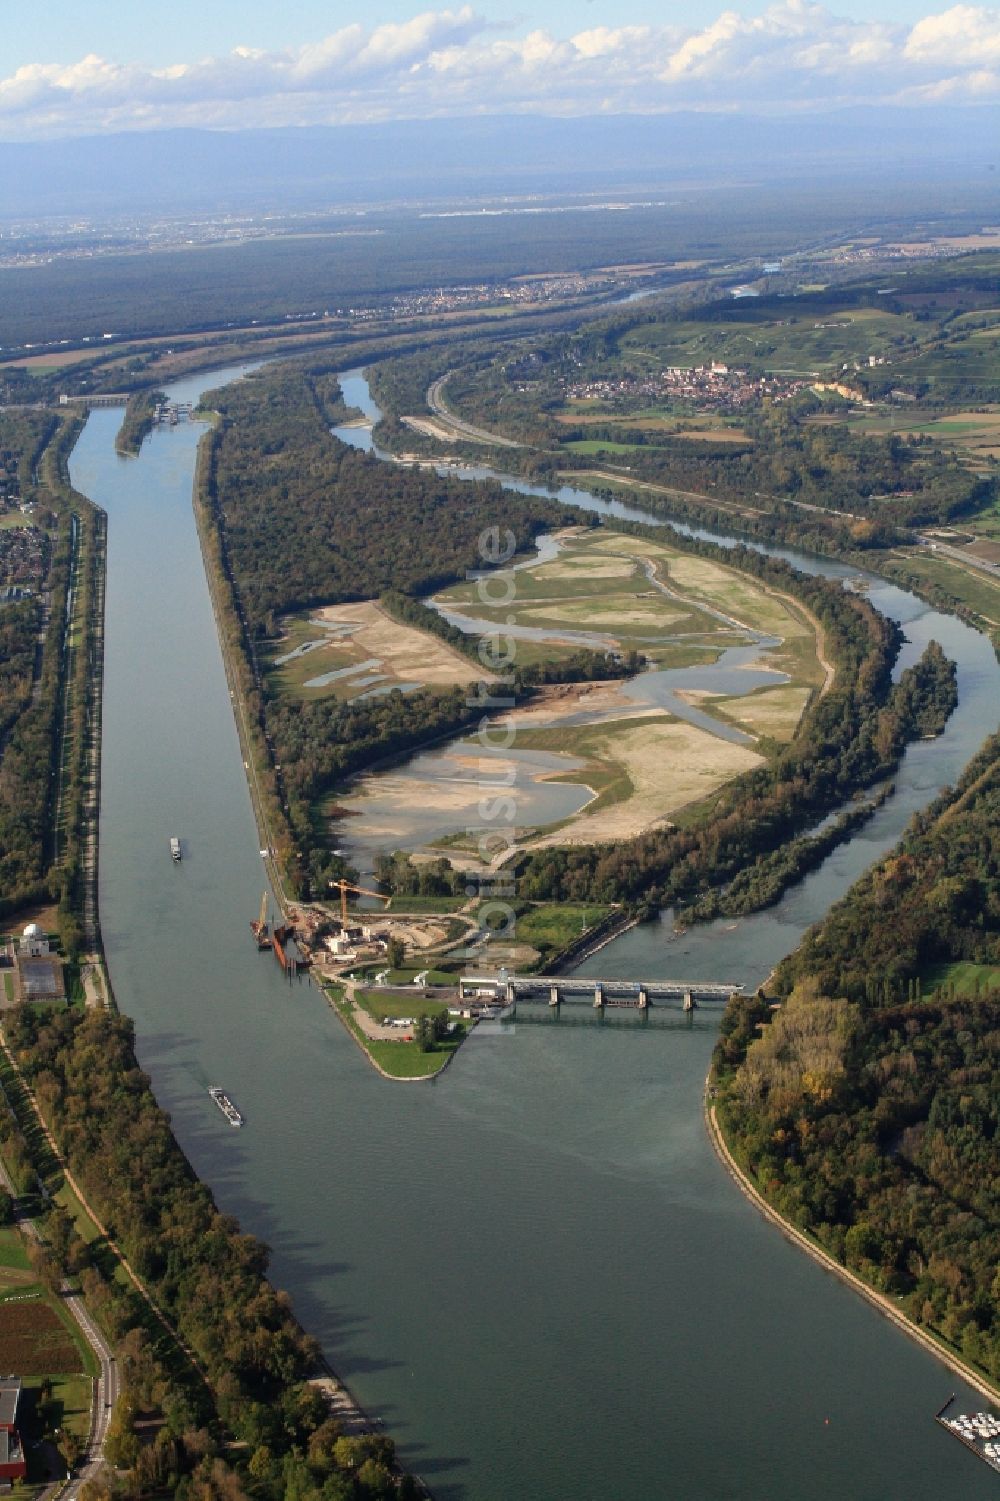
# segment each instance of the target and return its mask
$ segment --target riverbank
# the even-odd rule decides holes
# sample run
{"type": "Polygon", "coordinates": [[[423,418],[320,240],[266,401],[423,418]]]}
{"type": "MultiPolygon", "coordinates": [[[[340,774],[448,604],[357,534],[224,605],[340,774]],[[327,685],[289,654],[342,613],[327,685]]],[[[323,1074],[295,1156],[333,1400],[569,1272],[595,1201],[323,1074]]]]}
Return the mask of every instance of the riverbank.
{"type": "MultiPolygon", "coordinates": [[[[366,1409],[384,1415],[443,1500],[579,1492],[636,1501],[664,1493],[664,1446],[675,1459],[676,1495],[722,1495],[737,1466],[750,1501],[792,1501],[806,1472],[819,1501],[856,1493],[861,1476],[873,1493],[931,1501],[955,1488],[954,1450],[913,1418],[940,1405],[938,1365],[841,1292],[741,1205],[700,1129],[701,1088],[715,1031],[707,1014],[674,1029],[543,1026],[479,1030],[439,1090],[389,1090],[359,1059],[313,988],[286,986],[272,958],[255,953],[247,925],[261,901],[261,857],[190,506],[195,433],[182,427],[152,436],[134,465],[113,460],[112,414],[94,414],[78,459],[86,491],[105,496],[111,519],[101,906],[115,983],[135,1022],[138,1052],[188,1157],[221,1206],[272,1246],[274,1273],[366,1409]],[[204,1090],[218,1080],[245,1113],[245,1130],[230,1131],[204,1090]],[[484,1275],[453,1276],[495,1244],[505,1247],[484,1275]],[[163,830],[187,836],[182,867],[166,859],[163,830]],[[671,1266],[671,1275],[622,1278],[622,1265],[671,1266]],[[588,1287],[587,1340],[579,1340],[580,1286],[588,1287]],[[627,1363],[629,1382],[607,1385],[607,1369],[627,1363]],[[782,1395],[771,1405],[753,1399],[763,1386],[782,1395]],[[600,1390],[602,1403],[580,1403],[580,1390],[600,1390]],[[671,1360],[664,1362],[663,1330],[671,1330],[671,1360]],[[730,1415],[720,1436],[716,1403],[730,1415]]],[[[962,709],[941,741],[915,748],[874,828],[762,917],[673,937],[661,924],[632,929],[593,961],[602,973],[760,979],[922,804],[928,784],[954,779],[974,748],[968,724],[988,714],[998,676],[963,629],[953,647],[965,667],[962,709]]],[[[919,648],[950,625],[893,596],[919,648]]],[[[966,1488],[970,1501],[988,1501],[984,1466],[966,1488]]]]}
{"type": "Polygon", "coordinates": [[[717,1155],[734,1183],[767,1221],[777,1227],[788,1240],[826,1270],[834,1274],[881,1314],[993,1404],[1000,1406],[1000,1386],[991,1385],[983,1375],[965,1362],[954,1352],[915,1323],[889,1298],[837,1261],[811,1237],[796,1227],[771,1205],[736,1160],[719,1124],[716,1108],[710,1098],[710,1086],[706,1086],[704,1113],[707,1132],[717,1155]]]}
{"type": "Polygon", "coordinates": [[[424,1083],[436,1080],[453,1061],[468,1034],[449,1044],[426,1052],[420,1051],[415,1040],[407,1041],[389,1028],[381,1027],[371,1019],[354,994],[357,988],[353,982],[342,979],[329,981],[321,986],[329,1005],[372,1068],[385,1080],[396,1083],[424,1083]]]}

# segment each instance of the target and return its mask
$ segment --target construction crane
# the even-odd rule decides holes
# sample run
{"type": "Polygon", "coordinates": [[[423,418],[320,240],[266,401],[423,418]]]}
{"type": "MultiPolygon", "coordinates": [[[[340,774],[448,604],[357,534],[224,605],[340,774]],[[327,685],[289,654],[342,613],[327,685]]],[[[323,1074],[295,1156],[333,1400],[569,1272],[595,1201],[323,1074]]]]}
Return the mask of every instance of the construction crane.
{"type": "Polygon", "coordinates": [[[347,891],[381,900],[387,904],[392,900],[390,896],[375,892],[352,884],[342,879],[330,881],[329,885],[334,888],[339,888],[341,905],[341,916],[342,924],[346,926],[348,917],[347,898],[347,891]]]}
{"type": "Polygon", "coordinates": [[[270,946],[271,941],[269,936],[267,918],[268,894],[266,890],[262,896],[258,920],[251,922],[251,929],[259,949],[265,949],[270,946]]]}

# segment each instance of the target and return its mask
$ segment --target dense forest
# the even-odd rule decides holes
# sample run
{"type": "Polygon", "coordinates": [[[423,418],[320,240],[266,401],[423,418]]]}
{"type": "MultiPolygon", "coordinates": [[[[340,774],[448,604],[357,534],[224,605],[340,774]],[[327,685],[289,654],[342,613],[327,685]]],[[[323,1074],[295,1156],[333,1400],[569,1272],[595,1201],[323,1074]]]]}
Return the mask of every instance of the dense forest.
{"type": "Polygon", "coordinates": [[[275,633],[277,615],[323,602],[372,598],[390,591],[414,595],[427,594],[483,565],[479,538],[498,525],[512,530],[519,550],[557,520],[566,522],[566,510],[540,499],[513,497],[493,481],[470,484],[422,470],[388,470],[383,463],[338,441],[328,432],[327,393],[318,396],[310,377],[296,366],[282,366],[202,398],[223,419],[214,443],[214,496],[236,587],[254,640],[275,633]]]}
{"type": "Polygon", "coordinates": [[[44,527],[43,572],[34,581],[31,601],[0,604],[0,631],[16,671],[0,676],[0,713],[4,726],[0,739],[0,917],[11,914],[27,903],[57,901],[63,950],[73,958],[81,946],[84,873],[83,850],[88,820],[95,816],[87,768],[88,741],[98,723],[101,663],[97,644],[103,608],[104,516],[68,486],[65,462],[82,424],[78,413],[0,413],[0,446],[21,454],[21,496],[35,504],[34,525],[44,527]]]}
{"type": "Polygon", "coordinates": [[[0,714],[0,914],[12,911],[25,901],[54,894],[47,881],[51,859],[52,775],[58,748],[59,709],[58,698],[62,667],[60,630],[47,625],[42,592],[49,592],[48,620],[60,621],[69,578],[70,544],[68,518],[52,514],[53,497],[34,483],[37,463],[57,424],[51,414],[40,412],[0,413],[0,448],[16,466],[21,499],[38,502],[53,531],[42,534],[42,573],[33,585],[32,596],[22,601],[0,602],[0,714]]]}
{"type": "MultiPolygon", "coordinates": [[[[277,1501],[375,1501],[419,1494],[414,1483],[396,1472],[392,1442],[378,1433],[348,1438],[308,1379],[318,1373],[319,1351],[291,1314],[289,1299],[266,1281],[267,1249],[220,1213],[181,1153],[134,1057],[131,1023],[106,1011],[52,1010],[22,1006],[7,1014],[6,1040],[41,1106],[73,1176],[197,1364],[170,1366],[144,1324],[142,1299],[102,1263],[100,1242],[84,1243],[66,1212],[56,1207],[45,1217],[46,1254],[56,1261],[56,1286],[64,1269],[77,1280],[117,1346],[125,1387],[109,1436],[109,1458],[128,1473],[128,1495],[171,1492],[221,1501],[241,1501],[245,1493],[277,1501]],[[151,1412],[164,1418],[152,1446],[139,1444],[134,1420],[151,1412]]],[[[5,1143],[4,1155],[16,1159],[31,1151],[23,1140],[5,1143]]],[[[112,1488],[98,1481],[94,1501],[112,1488]]]]}
{"type": "MultiPolygon", "coordinates": [[[[791,211],[779,193],[758,189],[734,222],[734,206],[725,194],[714,200],[699,194],[693,206],[623,207],[611,212],[469,216],[457,237],[455,219],[414,212],[369,211],[345,232],[344,220],[328,221],[321,233],[309,222],[310,233],[246,239],[240,244],[212,244],[117,255],[59,259],[43,266],[0,270],[0,292],[5,302],[4,345],[93,337],[109,331],[119,338],[224,328],[238,323],[305,319],[352,307],[385,305],[391,297],[426,288],[488,282],[530,273],[573,273],[626,261],[658,264],[692,256],[719,262],[739,255],[784,254],[802,235],[822,234],[831,217],[830,195],[814,195],[791,211]],[[6,291],[16,281],[16,298],[6,291]]],[[[850,219],[856,203],[844,210],[850,219]]]]}
{"type": "Polygon", "coordinates": [[[133,456],[138,454],[144,438],[153,427],[157,406],[167,400],[162,390],[145,390],[132,395],[128,399],[122,423],[115,440],[116,451],[123,456],[133,456]]]}
{"type": "Polygon", "coordinates": [[[861,880],[777,972],[768,990],[781,1001],[776,1010],[761,996],[732,1005],[724,1021],[715,1064],[720,1116],[736,1151],[768,1198],[793,1222],[812,1233],[835,1258],[896,1298],[912,1319],[946,1340],[995,1380],[1000,1378],[1000,1304],[996,1276],[1000,1255],[1000,1102],[996,1091],[1000,1025],[1000,737],[994,737],[969,766],[957,788],[917,817],[900,847],[861,880]]]}

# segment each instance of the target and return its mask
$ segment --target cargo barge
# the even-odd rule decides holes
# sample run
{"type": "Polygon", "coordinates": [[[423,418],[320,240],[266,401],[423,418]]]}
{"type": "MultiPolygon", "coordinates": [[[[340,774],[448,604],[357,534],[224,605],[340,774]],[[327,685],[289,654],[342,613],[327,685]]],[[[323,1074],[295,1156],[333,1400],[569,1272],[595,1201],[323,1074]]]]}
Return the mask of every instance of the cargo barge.
{"type": "Polygon", "coordinates": [[[232,1127],[240,1127],[244,1124],[243,1117],[225,1092],[219,1086],[213,1086],[208,1089],[209,1094],[232,1127]]]}
{"type": "Polygon", "coordinates": [[[952,1418],[946,1418],[945,1414],[956,1399],[953,1393],[944,1405],[935,1415],[936,1421],[980,1459],[996,1472],[1000,1473],[1000,1419],[991,1413],[959,1414],[952,1418]]]}
{"type": "Polygon", "coordinates": [[[271,934],[271,948],[284,974],[289,978],[295,977],[300,969],[307,969],[311,962],[307,954],[301,949],[296,941],[296,929],[294,924],[275,925],[271,934]]]}

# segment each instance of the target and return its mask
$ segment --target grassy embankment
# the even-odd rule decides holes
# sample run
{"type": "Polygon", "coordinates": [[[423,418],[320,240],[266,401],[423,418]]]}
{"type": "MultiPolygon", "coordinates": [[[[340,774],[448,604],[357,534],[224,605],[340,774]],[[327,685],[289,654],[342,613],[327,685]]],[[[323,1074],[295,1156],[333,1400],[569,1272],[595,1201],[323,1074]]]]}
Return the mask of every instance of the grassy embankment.
{"type": "Polygon", "coordinates": [[[398,1040],[369,1037],[357,1018],[357,1009],[362,1006],[374,1023],[384,1017],[434,1017],[448,1012],[444,1003],[415,995],[411,998],[390,997],[358,987],[352,1000],[343,985],[331,981],[323,987],[328,1001],[344,1023],[349,1033],[379,1073],[388,1079],[407,1081],[427,1080],[439,1073],[451,1060],[466,1036],[465,1030],[436,1043],[432,1049],[424,1051],[402,1034],[398,1040]]]}

